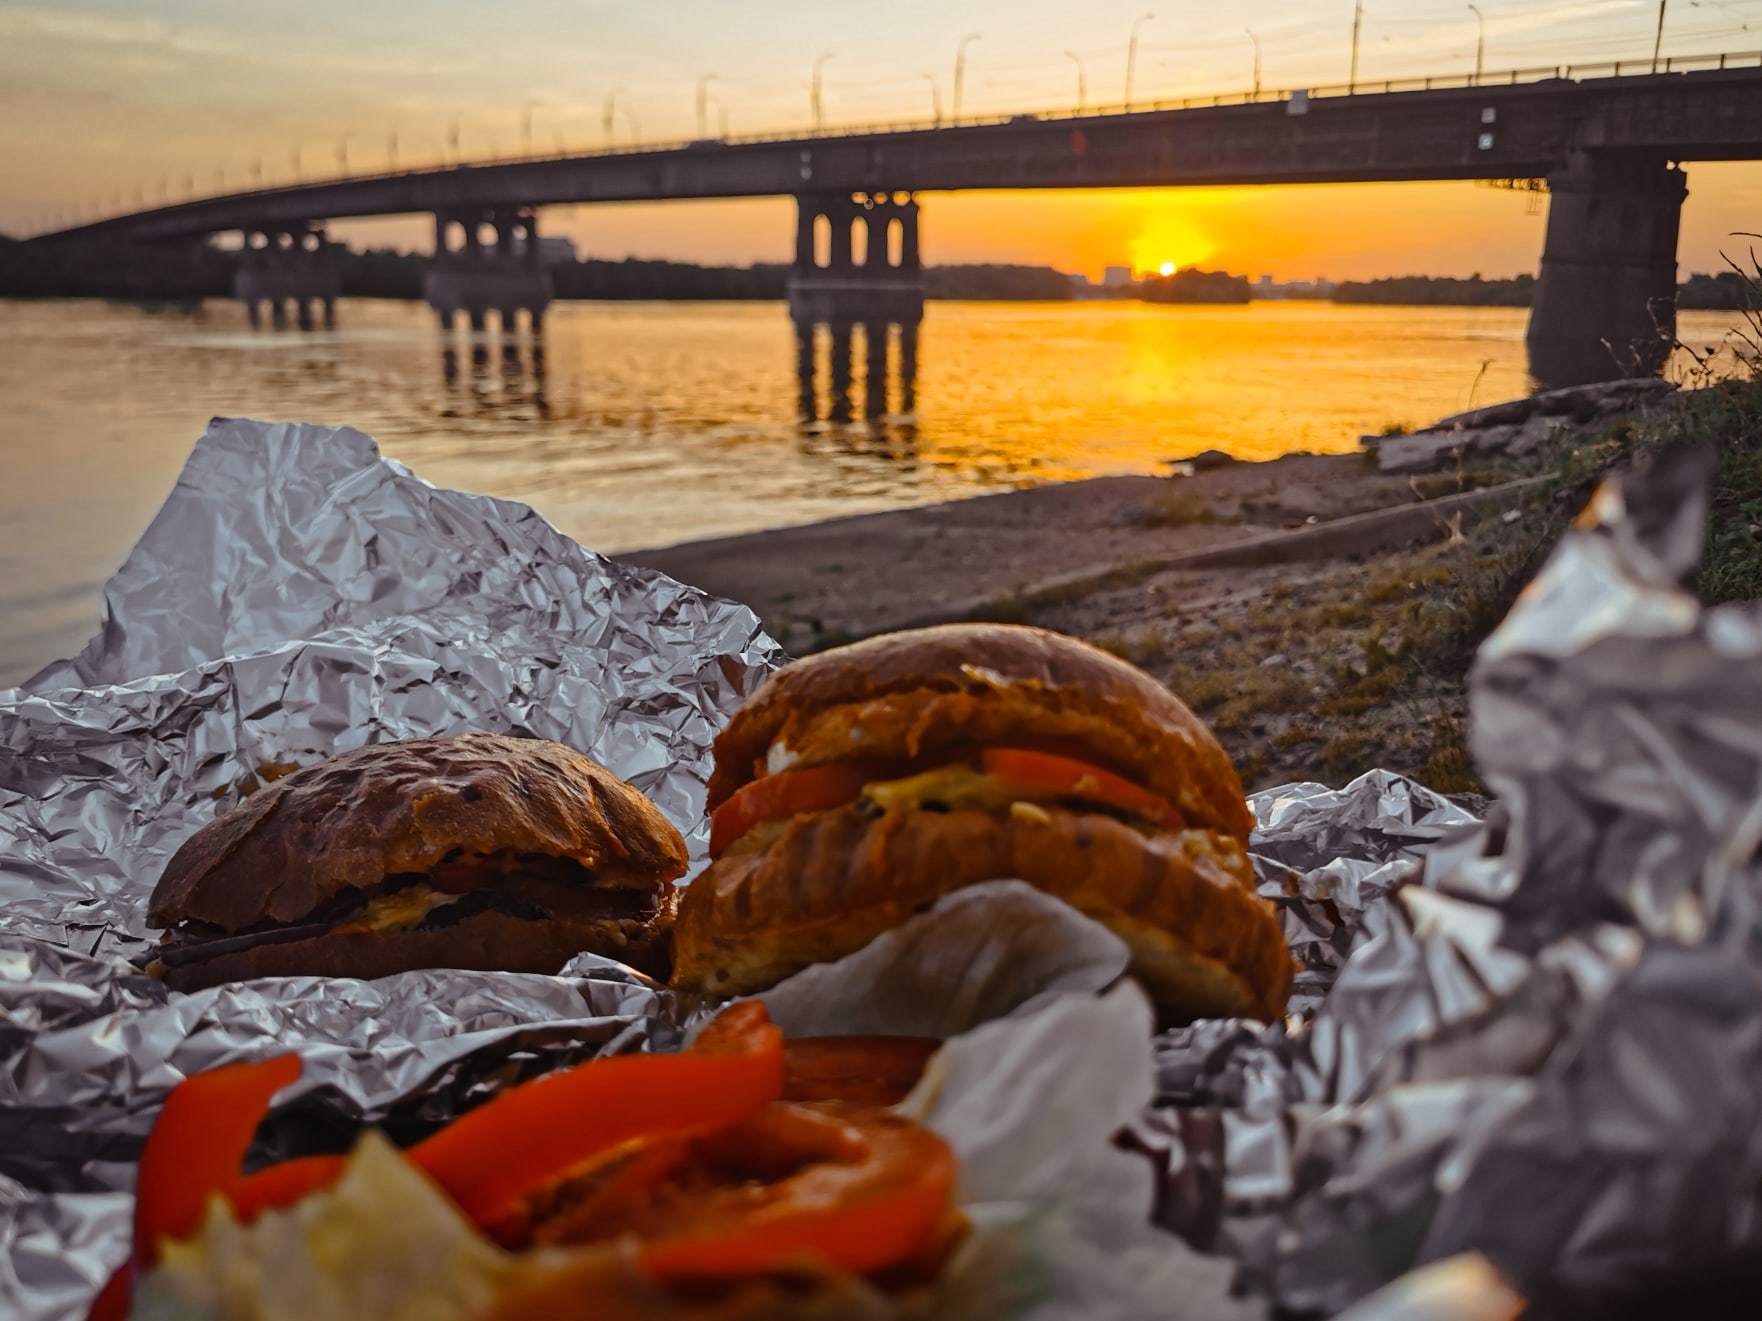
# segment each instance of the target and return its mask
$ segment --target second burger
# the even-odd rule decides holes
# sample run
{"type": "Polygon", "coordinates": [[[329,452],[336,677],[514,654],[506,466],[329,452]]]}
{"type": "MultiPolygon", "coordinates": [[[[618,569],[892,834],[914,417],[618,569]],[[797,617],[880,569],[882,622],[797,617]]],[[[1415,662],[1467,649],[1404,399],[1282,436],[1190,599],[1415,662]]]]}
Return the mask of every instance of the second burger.
{"type": "Polygon", "coordinates": [[[807,965],[842,957],[959,887],[990,879],[1019,878],[1058,897],[1116,931],[1131,949],[1132,969],[1169,1023],[1216,1016],[1278,1017],[1289,993],[1293,965],[1276,917],[1256,892],[1245,846],[1252,819],[1229,759],[1205,725],[1161,683],[1106,652],[1049,631],[1016,626],[954,625],[886,635],[806,658],[773,675],[717,739],[710,795],[713,864],[683,892],[675,934],[675,985],[734,996],[765,988],[807,965]]]}

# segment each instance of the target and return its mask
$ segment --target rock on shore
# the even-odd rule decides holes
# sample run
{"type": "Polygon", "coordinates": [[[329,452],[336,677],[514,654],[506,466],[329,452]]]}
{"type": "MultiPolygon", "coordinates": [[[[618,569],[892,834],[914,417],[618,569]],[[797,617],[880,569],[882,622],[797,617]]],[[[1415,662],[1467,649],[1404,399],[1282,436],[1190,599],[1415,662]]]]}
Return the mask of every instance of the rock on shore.
{"type": "Polygon", "coordinates": [[[1421,472],[1449,466],[1463,459],[1527,456],[1568,428],[1625,413],[1643,412],[1677,391],[1675,383],[1655,378],[1642,378],[1558,389],[1448,417],[1424,430],[1400,436],[1362,438],[1362,445],[1374,451],[1379,471],[1387,473],[1421,472]]]}

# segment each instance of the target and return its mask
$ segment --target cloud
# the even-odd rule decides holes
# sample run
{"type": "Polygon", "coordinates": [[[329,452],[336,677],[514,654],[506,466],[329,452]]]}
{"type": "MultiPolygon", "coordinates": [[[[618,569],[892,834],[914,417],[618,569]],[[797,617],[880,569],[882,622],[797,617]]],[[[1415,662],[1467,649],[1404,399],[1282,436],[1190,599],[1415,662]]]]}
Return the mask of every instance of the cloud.
{"type": "Polygon", "coordinates": [[[91,46],[139,48],[145,46],[190,55],[233,55],[241,50],[237,42],[217,30],[187,25],[179,26],[151,16],[104,13],[86,9],[18,4],[0,4],[0,42],[41,38],[91,46]]]}

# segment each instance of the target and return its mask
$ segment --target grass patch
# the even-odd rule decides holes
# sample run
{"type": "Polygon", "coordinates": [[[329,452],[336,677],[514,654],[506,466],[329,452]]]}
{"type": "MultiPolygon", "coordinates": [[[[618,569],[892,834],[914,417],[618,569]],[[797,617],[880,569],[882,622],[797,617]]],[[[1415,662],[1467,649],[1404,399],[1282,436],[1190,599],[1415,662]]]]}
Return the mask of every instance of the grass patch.
{"type": "Polygon", "coordinates": [[[1201,671],[1180,669],[1169,679],[1169,686],[1194,709],[1206,715],[1216,729],[1237,730],[1269,716],[1307,710],[1314,699],[1310,684],[1288,669],[1252,665],[1245,668],[1230,668],[1201,671]]]}
{"type": "Polygon", "coordinates": [[[1363,594],[1364,600],[1370,604],[1380,604],[1409,598],[1429,589],[1446,585],[1451,582],[1453,575],[1451,567],[1439,561],[1424,562],[1416,555],[1408,560],[1376,570],[1366,583],[1363,594]]]}
{"type": "Polygon", "coordinates": [[[1176,527],[1215,523],[1218,517],[1200,492],[1190,488],[1177,487],[1158,493],[1141,516],[1140,523],[1147,527],[1176,527]]]}
{"type": "Polygon", "coordinates": [[[1161,629],[1154,625],[1146,625],[1129,634],[1125,633],[1102,634],[1091,639],[1092,644],[1135,665],[1145,666],[1166,654],[1165,638],[1161,629]]]}

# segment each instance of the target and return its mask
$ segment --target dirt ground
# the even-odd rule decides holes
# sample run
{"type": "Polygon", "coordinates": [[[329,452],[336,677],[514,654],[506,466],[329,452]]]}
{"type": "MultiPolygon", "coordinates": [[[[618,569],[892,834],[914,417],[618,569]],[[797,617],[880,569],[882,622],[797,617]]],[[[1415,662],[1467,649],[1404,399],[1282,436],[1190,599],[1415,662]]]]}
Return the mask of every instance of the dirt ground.
{"type": "Polygon", "coordinates": [[[1405,771],[1446,792],[1482,792],[1465,745],[1465,677],[1475,643],[1497,620],[1565,517],[1561,502],[1583,498],[1546,476],[1570,465],[1573,447],[1609,425],[1602,419],[1592,429],[1568,430],[1525,458],[1456,463],[1411,477],[1380,473],[1370,455],[1292,456],[1261,464],[1227,462],[1165,477],[1106,478],[632,553],[623,557],[751,605],[790,652],[802,654],[876,632],[962,618],[1029,622],[1087,639],[1138,664],[1167,683],[1212,723],[1251,789],[1305,778],[1338,784],[1375,765],[1405,771]]]}

